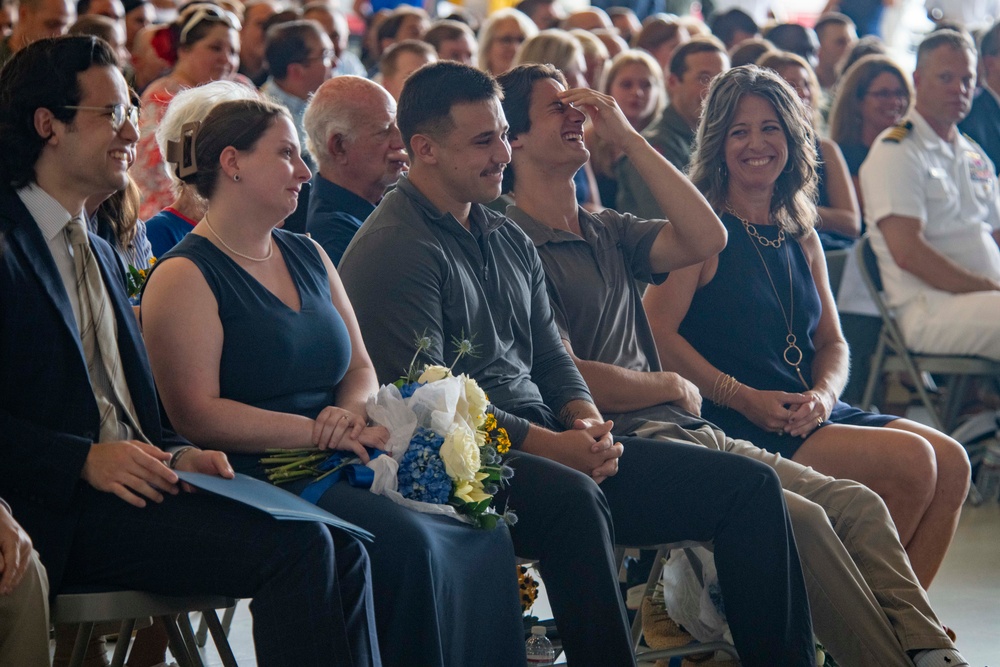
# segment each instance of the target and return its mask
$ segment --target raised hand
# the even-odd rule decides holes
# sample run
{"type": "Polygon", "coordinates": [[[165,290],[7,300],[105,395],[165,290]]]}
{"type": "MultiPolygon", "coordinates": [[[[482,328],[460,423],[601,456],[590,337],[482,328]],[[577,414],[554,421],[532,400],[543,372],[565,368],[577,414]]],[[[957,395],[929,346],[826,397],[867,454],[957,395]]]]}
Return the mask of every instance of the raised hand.
{"type": "Polygon", "coordinates": [[[588,88],[575,88],[559,92],[559,97],[564,103],[573,104],[585,112],[589,118],[598,136],[614,145],[616,148],[623,149],[628,140],[640,136],[635,131],[624,115],[613,97],[588,88]]]}

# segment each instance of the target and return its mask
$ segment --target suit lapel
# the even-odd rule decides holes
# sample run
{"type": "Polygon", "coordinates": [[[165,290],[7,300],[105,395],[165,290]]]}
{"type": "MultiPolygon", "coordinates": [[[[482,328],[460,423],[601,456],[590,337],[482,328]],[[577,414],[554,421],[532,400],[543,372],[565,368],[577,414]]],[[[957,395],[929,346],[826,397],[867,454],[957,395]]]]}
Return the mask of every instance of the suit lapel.
{"type": "Polygon", "coordinates": [[[19,198],[15,195],[8,198],[8,205],[12,207],[12,218],[15,223],[9,231],[11,244],[19,247],[27,259],[26,263],[36,275],[60,315],[59,319],[76,348],[85,368],[86,365],[78,328],[69,298],[57,267],[46,242],[39,228],[19,198]]]}

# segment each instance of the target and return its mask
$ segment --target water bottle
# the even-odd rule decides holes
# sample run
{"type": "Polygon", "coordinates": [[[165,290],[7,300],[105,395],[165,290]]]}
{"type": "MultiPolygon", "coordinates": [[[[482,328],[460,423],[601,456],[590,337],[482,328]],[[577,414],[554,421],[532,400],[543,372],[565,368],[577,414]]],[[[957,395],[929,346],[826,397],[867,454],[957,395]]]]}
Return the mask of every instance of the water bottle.
{"type": "Polygon", "coordinates": [[[976,477],[976,487],[984,502],[996,502],[1000,496],[1000,442],[993,441],[988,444],[983,455],[983,459],[976,477]]]}
{"type": "Polygon", "coordinates": [[[528,666],[537,667],[553,665],[555,658],[555,651],[551,642],[546,636],[546,630],[544,626],[537,625],[532,627],[531,631],[531,635],[527,640],[525,646],[528,666]]]}

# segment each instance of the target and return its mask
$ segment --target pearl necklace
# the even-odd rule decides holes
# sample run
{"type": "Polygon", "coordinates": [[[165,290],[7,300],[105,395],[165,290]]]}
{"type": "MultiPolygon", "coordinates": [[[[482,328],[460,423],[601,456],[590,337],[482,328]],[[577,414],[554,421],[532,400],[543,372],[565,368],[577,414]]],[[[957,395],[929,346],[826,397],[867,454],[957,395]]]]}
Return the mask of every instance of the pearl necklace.
{"type": "Polygon", "coordinates": [[[273,255],[274,246],[273,239],[269,238],[269,248],[266,256],[262,258],[258,258],[247,255],[237,251],[227,244],[212,226],[207,211],[204,218],[208,228],[225,249],[237,256],[253,262],[264,262],[270,260],[273,255]]]}

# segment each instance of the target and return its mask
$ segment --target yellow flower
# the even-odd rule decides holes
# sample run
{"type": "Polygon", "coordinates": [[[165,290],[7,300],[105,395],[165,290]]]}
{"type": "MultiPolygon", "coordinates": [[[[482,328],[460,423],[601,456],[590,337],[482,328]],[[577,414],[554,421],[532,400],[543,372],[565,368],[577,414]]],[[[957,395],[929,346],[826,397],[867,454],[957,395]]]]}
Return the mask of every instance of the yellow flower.
{"type": "Polygon", "coordinates": [[[425,383],[438,381],[446,378],[451,375],[450,369],[446,367],[437,365],[428,365],[418,379],[418,383],[425,383]]]}
{"type": "Polygon", "coordinates": [[[485,421],[482,427],[485,431],[490,432],[496,430],[498,426],[496,418],[493,414],[487,414],[485,421]]]}
{"type": "MultiPolygon", "coordinates": [[[[454,496],[467,503],[478,503],[492,497],[483,490],[482,479],[475,479],[471,481],[457,482],[454,491],[454,496]]],[[[487,475],[479,473],[476,477],[482,476],[483,479],[487,475]]]]}
{"type": "Polygon", "coordinates": [[[156,264],[157,260],[158,261],[156,257],[150,257],[149,262],[149,266],[151,267],[156,264]]]}
{"type": "Polygon", "coordinates": [[[505,429],[499,428],[497,432],[497,449],[498,453],[503,454],[507,453],[511,447],[511,442],[505,429]]]}
{"type": "Polygon", "coordinates": [[[463,424],[456,424],[446,436],[439,451],[447,473],[452,479],[460,481],[472,481],[481,466],[480,450],[473,431],[463,424]]]}

